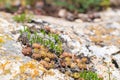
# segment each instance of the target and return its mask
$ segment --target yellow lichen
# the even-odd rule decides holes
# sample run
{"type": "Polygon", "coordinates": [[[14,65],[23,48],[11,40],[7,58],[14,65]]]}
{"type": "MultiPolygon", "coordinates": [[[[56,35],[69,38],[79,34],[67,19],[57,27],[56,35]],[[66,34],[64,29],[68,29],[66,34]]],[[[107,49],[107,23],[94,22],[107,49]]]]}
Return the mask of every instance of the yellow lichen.
{"type": "Polygon", "coordinates": [[[36,68],[36,66],[33,62],[32,64],[32,61],[31,61],[27,63],[22,65],[21,67],[20,65],[20,70],[22,73],[25,72],[25,71],[27,68],[34,69],[36,68]]]}
{"type": "Polygon", "coordinates": [[[32,69],[36,68],[35,64],[34,64],[30,62],[29,61],[26,65],[27,67],[32,69]]]}
{"type": "Polygon", "coordinates": [[[33,78],[39,75],[39,71],[36,69],[34,69],[32,75],[31,74],[32,78],[33,78]]]}
{"type": "Polygon", "coordinates": [[[4,41],[3,37],[0,37],[0,43],[4,43],[4,41]]]}
{"type": "Polygon", "coordinates": [[[6,61],[8,62],[5,62],[5,63],[1,65],[4,71],[6,66],[6,65],[10,63],[11,62],[6,61]]]}
{"type": "Polygon", "coordinates": [[[11,38],[7,33],[5,36],[7,40],[12,40],[12,36],[11,38]]]}
{"type": "Polygon", "coordinates": [[[6,69],[8,70],[4,70],[4,74],[6,74],[10,73],[10,69],[6,69]]]}
{"type": "Polygon", "coordinates": [[[24,73],[25,69],[25,66],[23,65],[19,67],[21,68],[20,69],[21,73],[24,73]]]}

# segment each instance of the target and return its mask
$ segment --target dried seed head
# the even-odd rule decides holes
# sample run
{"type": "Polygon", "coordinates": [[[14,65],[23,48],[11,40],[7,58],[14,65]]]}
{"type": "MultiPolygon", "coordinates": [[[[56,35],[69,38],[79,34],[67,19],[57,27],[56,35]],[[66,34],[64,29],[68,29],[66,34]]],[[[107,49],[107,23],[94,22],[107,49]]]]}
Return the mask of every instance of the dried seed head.
{"type": "Polygon", "coordinates": [[[65,57],[65,61],[67,62],[70,62],[71,60],[71,58],[69,57],[65,57]]]}
{"type": "Polygon", "coordinates": [[[64,52],[63,52],[62,56],[65,57],[69,57],[70,55],[70,53],[64,52]]]}
{"type": "Polygon", "coordinates": [[[57,31],[54,33],[59,35],[60,33],[60,31],[57,31]]]}
{"type": "Polygon", "coordinates": [[[51,34],[52,33],[53,33],[57,32],[53,29],[50,29],[51,34]]]}
{"type": "Polygon", "coordinates": [[[85,57],[84,57],[80,60],[84,63],[87,62],[88,59],[85,57]]]}
{"type": "Polygon", "coordinates": [[[80,64],[82,63],[78,64],[78,66],[81,70],[83,68],[82,64],[80,64]]]}
{"type": "Polygon", "coordinates": [[[76,79],[79,80],[86,80],[83,78],[78,78],[80,79],[76,79]]]}
{"type": "Polygon", "coordinates": [[[75,59],[75,62],[80,63],[81,63],[81,60],[79,59],[75,59]]]}
{"type": "Polygon", "coordinates": [[[44,58],[45,61],[50,62],[50,59],[46,57],[47,58],[44,58]]]}
{"type": "Polygon", "coordinates": [[[53,63],[49,63],[49,66],[50,68],[54,68],[55,65],[53,63]]]}
{"type": "Polygon", "coordinates": [[[41,64],[46,68],[49,68],[49,63],[43,60],[41,60],[40,63],[41,64]]]}
{"type": "Polygon", "coordinates": [[[33,53],[39,53],[39,49],[38,48],[34,48],[33,51],[33,53]]]}
{"type": "Polygon", "coordinates": [[[45,26],[45,30],[49,32],[50,32],[50,27],[49,26],[45,26]]]}
{"type": "Polygon", "coordinates": [[[71,63],[72,62],[68,61],[64,63],[68,66],[72,65],[71,64],[71,63]]]}
{"type": "Polygon", "coordinates": [[[78,78],[80,77],[80,74],[76,72],[74,74],[73,72],[73,77],[77,79],[78,78]]]}
{"type": "Polygon", "coordinates": [[[40,49],[41,46],[37,43],[33,43],[32,46],[34,48],[36,48],[40,49]]]}
{"type": "Polygon", "coordinates": [[[78,64],[78,67],[81,69],[86,69],[87,68],[86,64],[80,64],[82,63],[78,64]]]}
{"type": "Polygon", "coordinates": [[[61,64],[64,68],[66,66],[65,62],[62,61],[61,64]]]}
{"type": "Polygon", "coordinates": [[[31,47],[27,47],[22,49],[22,53],[27,56],[31,55],[32,50],[31,47]]]}
{"type": "Polygon", "coordinates": [[[43,51],[40,52],[41,56],[45,58],[47,54],[43,51]]]}
{"type": "Polygon", "coordinates": [[[82,69],[84,69],[88,68],[87,67],[86,63],[85,65],[84,63],[82,67],[84,68],[82,69]]]}
{"type": "Polygon", "coordinates": [[[54,59],[55,57],[55,55],[51,53],[47,53],[47,57],[51,58],[49,59],[54,59]]]}
{"type": "Polygon", "coordinates": [[[103,80],[103,76],[99,74],[98,77],[102,80],[103,80]]]}
{"type": "Polygon", "coordinates": [[[70,76],[71,73],[68,71],[66,71],[65,74],[69,76],[70,76]]]}
{"type": "Polygon", "coordinates": [[[77,67],[76,66],[76,64],[75,63],[71,63],[70,67],[73,68],[77,67]]]}
{"type": "Polygon", "coordinates": [[[32,58],[37,59],[41,58],[41,54],[33,53],[32,56],[32,58]]]}

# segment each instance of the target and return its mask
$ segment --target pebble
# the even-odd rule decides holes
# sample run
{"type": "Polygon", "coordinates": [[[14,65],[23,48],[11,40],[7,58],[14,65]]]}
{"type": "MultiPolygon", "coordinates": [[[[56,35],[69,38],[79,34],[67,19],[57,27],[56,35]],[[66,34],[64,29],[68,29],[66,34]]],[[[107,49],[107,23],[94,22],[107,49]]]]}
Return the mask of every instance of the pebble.
{"type": "Polygon", "coordinates": [[[75,22],[82,23],[84,22],[80,19],[76,19],[75,22]]]}
{"type": "Polygon", "coordinates": [[[66,9],[61,9],[60,11],[59,9],[58,16],[64,18],[65,18],[67,14],[67,13],[66,9]]]}
{"type": "Polygon", "coordinates": [[[94,19],[93,23],[94,22],[100,22],[102,20],[100,19],[94,19]]]}
{"type": "Polygon", "coordinates": [[[120,54],[118,54],[111,57],[117,62],[117,63],[120,69],[120,54]]]}

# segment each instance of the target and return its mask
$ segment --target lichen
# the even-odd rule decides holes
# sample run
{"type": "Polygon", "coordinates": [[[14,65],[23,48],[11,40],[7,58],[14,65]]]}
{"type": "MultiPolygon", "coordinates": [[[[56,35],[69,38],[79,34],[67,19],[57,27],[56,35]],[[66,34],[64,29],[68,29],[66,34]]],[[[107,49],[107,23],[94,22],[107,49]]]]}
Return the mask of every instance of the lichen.
{"type": "Polygon", "coordinates": [[[0,43],[4,43],[5,42],[2,36],[0,36],[0,43]]]}

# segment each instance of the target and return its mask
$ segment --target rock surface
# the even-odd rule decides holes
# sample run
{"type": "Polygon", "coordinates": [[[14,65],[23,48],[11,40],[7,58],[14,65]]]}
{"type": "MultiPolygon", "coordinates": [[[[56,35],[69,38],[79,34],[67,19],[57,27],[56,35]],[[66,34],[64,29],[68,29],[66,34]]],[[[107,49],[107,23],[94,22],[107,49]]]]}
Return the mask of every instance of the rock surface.
{"type": "Polygon", "coordinates": [[[1,24],[0,29],[0,80],[22,80],[20,79],[25,80],[73,80],[73,79],[69,77],[57,70],[47,70],[41,66],[38,62],[30,58],[23,55],[21,51],[22,47],[20,43],[16,42],[16,40],[14,39],[16,35],[12,34],[11,31],[16,31],[18,29],[16,25],[13,26],[13,24],[9,22],[2,18],[0,18],[0,26],[1,24]]]}
{"type": "MultiPolygon", "coordinates": [[[[35,16],[35,18],[34,20],[38,23],[48,26],[52,29],[52,31],[60,32],[60,35],[64,42],[63,45],[64,43],[65,50],[72,53],[73,54],[83,54],[90,57],[92,60],[91,64],[97,73],[103,76],[104,80],[109,80],[109,76],[107,75],[110,75],[111,80],[120,80],[120,44],[120,18],[120,12],[119,10],[115,10],[109,9],[109,10],[99,13],[100,17],[101,17],[99,21],[91,22],[72,22],[66,21],[62,19],[55,18],[42,16],[35,16]]],[[[40,72],[39,73],[37,77],[35,77],[35,80],[41,80],[40,77],[41,76],[43,77],[42,80],[58,80],[57,77],[61,78],[59,79],[62,80],[72,80],[72,78],[70,78],[61,73],[57,70],[50,70],[54,73],[55,71],[55,75],[51,77],[51,75],[43,76],[43,71],[39,70],[38,70],[40,65],[38,62],[31,59],[22,55],[21,52],[21,47],[19,43],[16,43],[15,38],[15,40],[11,40],[4,43],[0,43],[1,45],[0,53],[1,53],[0,57],[1,64],[7,67],[5,71],[8,72],[12,73],[11,74],[15,72],[17,73],[15,74],[20,74],[21,71],[20,70],[18,67],[31,64],[37,64],[33,67],[36,69],[31,69],[30,71],[26,69],[25,72],[19,76],[17,75],[16,79],[23,77],[27,78],[29,80],[28,77],[30,75],[35,75],[30,73],[32,72],[37,72],[33,70],[36,70],[40,72]],[[14,64],[14,62],[18,63],[17,67],[16,67],[17,69],[11,67],[12,69],[16,69],[11,71],[6,65],[8,64],[11,65],[11,64],[16,66],[16,64],[14,64]],[[9,48],[8,44],[9,45],[13,45],[13,48],[9,48]],[[24,73],[28,73],[28,75],[24,76],[25,75],[24,73]],[[8,63],[7,61],[10,59],[10,60],[8,63]],[[7,54],[6,51],[3,50],[7,50],[7,54]],[[15,46],[16,44],[17,46],[17,47],[15,46]],[[11,56],[12,54],[13,58],[11,56]],[[15,57],[16,55],[17,59],[15,57]]],[[[21,24],[18,24],[13,21],[12,18],[4,16],[0,16],[0,23],[1,27],[0,28],[1,32],[0,34],[3,36],[7,34],[16,38],[18,35],[14,35],[10,33],[10,31],[15,30],[22,28],[21,24]],[[10,27],[7,27],[11,25],[15,25],[10,27]],[[11,28],[11,27],[15,27],[16,28],[11,28]],[[8,24],[11,23],[10,25],[8,24]],[[16,25],[17,27],[14,26],[16,25]]],[[[3,79],[8,76],[11,78],[11,76],[7,75],[3,75],[3,70],[0,71],[3,76],[1,77],[0,78],[3,79]]],[[[30,23],[26,25],[34,25],[39,28],[39,24],[37,24],[33,23],[33,24],[30,23]]],[[[0,14],[1,15],[9,15],[11,14],[1,13],[0,14]]],[[[4,42],[4,39],[0,38],[0,42],[4,42]]],[[[24,67],[21,68],[23,68],[22,72],[24,69],[24,67]]]]}
{"type": "Polygon", "coordinates": [[[120,13],[120,11],[118,10],[107,9],[109,10],[99,13],[100,17],[101,17],[100,20],[93,23],[86,22],[80,23],[82,22],[71,22],[60,19],[59,20],[54,18],[50,17],[41,16],[42,19],[49,22],[50,23],[52,23],[58,26],[54,27],[53,25],[50,25],[50,27],[60,31],[64,33],[61,33],[61,37],[65,40],[65,44],[67,45],[66,49],[67,47],[66,51],[70,51],[71,53],[78,54],[83,54],[88,56],[92,58],[93,59],[92,62],[93,67],[95,68],[97,73],[102,75],[104,78],[104,80],[108,80],[109,78],[108,74],[109,75],[110,73],[110,78],[113,80],[119,80],[120,78],[120,68],[119,64],[120,56],[119,47],[120,49],[119,42],[120,38],[119,33],[120,27],[120,19],[118,18],[120,13]],[[114,58],[114,62],[113,60],[114,58]],[[61,27],[62,26],[64,27],[61,27]]]}

